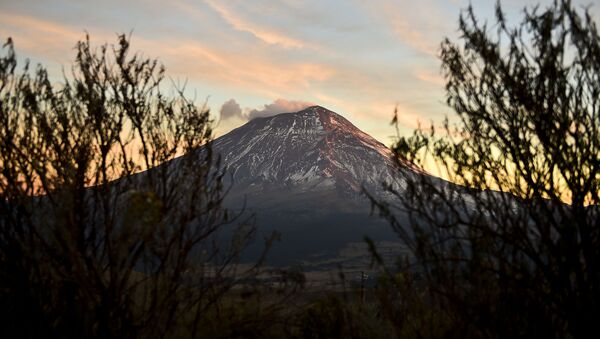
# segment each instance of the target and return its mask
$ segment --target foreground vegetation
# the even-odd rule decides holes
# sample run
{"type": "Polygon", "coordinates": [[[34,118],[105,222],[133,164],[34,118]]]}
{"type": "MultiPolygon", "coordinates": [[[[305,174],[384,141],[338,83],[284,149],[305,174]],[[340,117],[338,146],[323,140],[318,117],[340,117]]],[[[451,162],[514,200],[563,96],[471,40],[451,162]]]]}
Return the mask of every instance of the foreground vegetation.
{"type": "Polygon", "coordinates": [[[480,23],[470,7],[460,17],[460,29],[463,45],[445,40],[441,46],[442,70],[446,79],[447,102],[458,115],[443,124],[441,134],[437,128],[415,130],[414,136],[399,138],[394,148],[398,161],[420,169],[432,162],[452,182],[463,186],[457,189],[426,176],[416,176],[407,170],[400,170],[406,180],[406,190],[396,193],[397,204],[376,203],[415,256],[401,270],[412,270],[420,273],[425,290],[422,298],[432,310],[450,324],[451,333],[464,337],[586,337],[597,331],[596,321],[600,307],[600,36],[590,13],[576,10],[569,1],[555,1],[552,6],[526,9],[520,25],[511,28],[498,4],[494,23],[480,23]],[[401,224],[391,211],[401,210],[410,216],[411,223],[401,224]]]}
{"type": "Polygon", "coordinates": [[[11,40],[6,43],[0,65],[0,330],[7,337],[82,338],[106,337],[151,338],[208,337],[342,337],[373,338],[584,337],[593,332],[600,305],[600,36],[589,14],[576,11],[568,1],[558,1],[548,8],[527,10],[521,26],[509,28],[499,5],[493,27],[480,24],[470,8],[460,18],[463,46],[444,40],[441,55],[449,102],[458,118],[444,124],[443,133],[418,129],[412,137],[400,138],[393,149],[406,183],[404,192],[396,192],[396,203],[372,200],[378,212],[387,218],[412,253],[393,267],[386,267],[372,242],[367,240],[378,272],[374,285],[347,281],[341,273],[339,288],[324,291],[307,283],[299,270],[266,271],[261,258],[252,265],[239,265],[239,254],[256,235],[252,217],[243,213],[234,215],[221,205],[226,194],[220,160],[210,149],[212,131],[208,112],[184,97],[184,89],[175,88],[174,95],[164,95],[164,69],[157,62],[129,52],[129,40],[121,35],[116,46],[91,47],[89,39],[79,42],[73,70],[57,85],[52,83],[43,67],[19,69],[11,40]],[[457,186],[413,172],[433,160],[457,186]],[[395,215],[408,215],[410,223],[402,225],[395,215]]]}

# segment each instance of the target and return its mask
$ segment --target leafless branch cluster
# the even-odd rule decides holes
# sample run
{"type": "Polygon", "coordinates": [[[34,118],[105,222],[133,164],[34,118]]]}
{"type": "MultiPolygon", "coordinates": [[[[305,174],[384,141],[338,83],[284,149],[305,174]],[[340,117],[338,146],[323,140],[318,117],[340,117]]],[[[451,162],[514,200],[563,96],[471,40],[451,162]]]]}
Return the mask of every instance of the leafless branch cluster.
{"type": "Polygon", "coordinates": [[[460,336],[545,336],[585,336],[596,328],[595,315],[600,312],[600,88],[600,36],[589,12],[576,10],[569,1],[557,1],[550,7],[525,9],[522,23],[514,28],[509,27],[499,3],[493,24],[479,22],[470,6],[460,17],[461,45],[445,39],[441,46],[442,69],[446,79],[447,102],[458,116],[445,121],[442,128],[417,129],[411,137],[400,137],[393,148],[406,186],[401,192],[388,187],[395,195],[395,203],[373,201],[411,250],[413,256],[400,270],[418,280],[425,297],[421,299],[442,315],[435,320],[460,336]],[[449,182],[415,172],[415,167],[423,171],[433,162],[449,182]]]}

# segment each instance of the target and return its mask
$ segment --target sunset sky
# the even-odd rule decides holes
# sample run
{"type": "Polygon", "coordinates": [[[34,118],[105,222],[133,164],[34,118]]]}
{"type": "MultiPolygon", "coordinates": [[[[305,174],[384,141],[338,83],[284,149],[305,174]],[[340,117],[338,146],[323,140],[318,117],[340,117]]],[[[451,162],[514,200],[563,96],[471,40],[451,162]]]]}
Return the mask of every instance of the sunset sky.
{"type": "MultiPolygon", "coordinates": [[[[187,83],[187,93],[201,104],[206,100],[219,125],[216,133],[223,134],[254,116],[297,110],[309,104],[319,104],[343,115],[360,128],[388,145],[394,132],[389,123],[397,103],[403,132],[407,132],[421,122],[438,121],[451,112],[444,104],[443,80],[440,75],[440,63],[436,56],[441,40],[447,36],[456,41],[459,12],[469,1],[449,0],[396,1],[338,0],[279,1],[267,0],[252,1],[180,0],[170,1],[148,0],[125,1],[119,0],[90,1],[76,0],[0,0],[0,39],[13,38],[18,55],[45,64],[58,81],[62,66],[67,70],[74,57],[74,43],[89,32],[93,44],[114,43],[118,32],[132,33],[132,48],[149,57],[157,58],[166,66],[167,74],[176,83],[187,83]],[[222,107],[224,115],[218,119],[222,107]]],[[[511,0],[502,2],[511,23],[516,24],[523,5],[537,3],[546,6],[552,1],[511,0]]],[[[472,0],[475,11],[483,19],[493,16],[495,0],[472,0]]],[[[573,1],[577,5],[592,5],[591,11],[598,22],[600,5],[591,0],[573,1]]]]}

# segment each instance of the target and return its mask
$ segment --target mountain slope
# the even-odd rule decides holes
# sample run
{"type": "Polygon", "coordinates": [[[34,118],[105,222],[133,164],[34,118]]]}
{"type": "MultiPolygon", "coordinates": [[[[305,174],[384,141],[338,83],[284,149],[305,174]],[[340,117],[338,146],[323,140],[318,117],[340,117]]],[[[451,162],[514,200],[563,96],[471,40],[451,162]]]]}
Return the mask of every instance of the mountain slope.
{"type": "Polygon", "coordinates": [[[314,106],[295,113],[286,113],[267,118],[256,119],[214,141],[214,150],[223,156],[224,164],[228,167],[235,185],[234,194],[261,195],[283,190],[289,193],[317,193],[336,192],[347,197],[360,199],[361,188],[364,187],[371,192],[380,193],[382,182],[395,182],[394,164],[390,157],[390,152],[383,144],[361,131],[340,115],[319,106],[314,106]]]}
{"type": "MultiPolygon", "coordinates": [[[[235,209],[243,205],[256,214],[260,232],[265,233],[275,230],[282,234],[282,243],[274,247],[271,255],[279,265],[300,262],[308,263],[310,258],[327,258],[328,263],[351,243],[362,243],[365,235],[379,241],[388,241],[397,239],[387,223],[379,218],[370,216],[370,205],[362,191],[363,187],[371,194],[380,197],[387,196],[382,187],[383,181],[400,185],[395,164],[390,157],[390,152],[383,144],[361,131],[340,115],[319,106],[313,106],[298,112],[281,114],[272,117],[255,119],[214,141],[213,150],[221,155],[223,162],[231,175],[232,187],[226,203],[230,208],[235,209]]],[[[363,253],[358,255],[363,259],[367,254],[363,253]]]]}

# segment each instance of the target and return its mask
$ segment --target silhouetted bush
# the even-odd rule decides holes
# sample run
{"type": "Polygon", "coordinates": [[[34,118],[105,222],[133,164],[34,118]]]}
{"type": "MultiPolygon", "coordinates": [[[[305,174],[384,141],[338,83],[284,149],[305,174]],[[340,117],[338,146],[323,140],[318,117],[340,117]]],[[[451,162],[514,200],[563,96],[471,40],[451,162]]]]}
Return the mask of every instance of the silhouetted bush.
{"type": "Polygon", "coordinates": [[[579,12],[567,1],[557,1],[549,7],[526,9],[520,25],[510,28],[498,3],[494,24],[479,22],[470,6],[460,17],[461,44],[445,40],[441,46],[442,71],[446,79],[447,103],[458,115],[445,121],[441,133],[436,128],[415,130],[411,137],[400,137],[393,148],[405,184],[402,191],[393,191],[396,202],[374,201],[382,214],[386,216],[413,254],[399,270],[414,277],[395,282],[384,305],[394,322],[404,328],[417,324],[419,337],[428,328],[420,325],[430,316],[414,310],[404,313],[403,302],[432,310],[441,336],[472,337],[586,337],[597,330],[596,318],[600,311],[600,89],[600,36],[589,12],[579,12]],[[427,164],[434,164],[452,184],[413,170],[427,170],[427,164]],[[409,223],[396,218],[398,214],[408,215],[409,223]]]}
{"type": "Polygon", "coordinates": [[[128,37],[119,36],[117,46],[104,45],[93,49],[88,38],[77,43],[75,63],[60,82],[52,82],[42,65],[32,70],[28,61],[19,74],[12,41],[6,43],[0,61],[0,329],[4,337],[84,338],[103,337],[198,337],[207,331],[206,318],[221,322],[218,310],[242,279],[257,275],[256,268],[237,265],[238,255],[254,234],[253,219],[230,214],[222,205],[227,188],[221,183],[225,172],[209,147],[212,133],[209,112],[185,98],[181,88],[175,88],[169,96],[164,94],[164,68],[155,61],[130,52],[128,37]],[[222,239],[232,238],[228,247],[222,239]]]}

